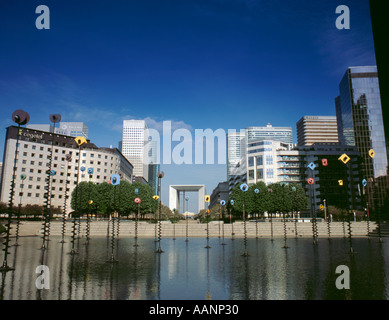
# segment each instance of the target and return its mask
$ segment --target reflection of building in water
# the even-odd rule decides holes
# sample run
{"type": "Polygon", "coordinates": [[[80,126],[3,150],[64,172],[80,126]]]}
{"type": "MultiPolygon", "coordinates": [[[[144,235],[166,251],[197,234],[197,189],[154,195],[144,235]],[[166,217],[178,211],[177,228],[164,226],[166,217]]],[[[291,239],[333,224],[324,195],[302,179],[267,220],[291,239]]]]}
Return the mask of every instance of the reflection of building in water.
{"type": "Polygon", "coordinates": [[[173,279],[177,273],[178,271],[178,258],[177,260],[178,251],[176,250],[169,250],[167,254],[168,254],[168,267],[167,265],[168,271],[168,277],[169,279],[173,279]]]}

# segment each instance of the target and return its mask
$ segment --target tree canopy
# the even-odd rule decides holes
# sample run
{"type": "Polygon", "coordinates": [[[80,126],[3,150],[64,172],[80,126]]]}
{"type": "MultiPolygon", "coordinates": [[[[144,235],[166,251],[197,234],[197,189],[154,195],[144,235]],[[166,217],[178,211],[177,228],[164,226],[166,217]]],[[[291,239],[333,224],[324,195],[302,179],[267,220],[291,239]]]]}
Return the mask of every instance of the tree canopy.
{"type": "Polygon", "coordinates": [[[72,193],[71,208],[76,211],[84,214],[88,212],[94,213],[98,212],[107,215],[115,211],[119,213],[119,215],[126,216],[132,213],[136,213],[139,207],[141,215],[151,213],[155,213],[158,207],[158,201],[153,198],[154,194],[151,187],[148,185],[137,182],[131,184],[126,181],[121,181],[120,184],[115,186],[105,182],[100,184],[95,184],[91,182],[82,182],[78,184],[72,193]],[[134,202],[135,198],[139,198],[141,200],[139,204],[134,202]]]}
{"type": "Polygon", "coordinates": [[[246,214],[252,214],[268,212],[269,213],[285,213],[301,211],[307,208],[308,204],[308,199],[302,186],[295,184],[287,184],[275,183],[267,185],[263,182],[259,182],[252,185],[245,192],[240,189],[240,185],[235,186],[228,201],[227,206],[235,215],[243,213],[243,205],[246,214]],[[230,204],[233,199],[234,205],[230,204]]]}

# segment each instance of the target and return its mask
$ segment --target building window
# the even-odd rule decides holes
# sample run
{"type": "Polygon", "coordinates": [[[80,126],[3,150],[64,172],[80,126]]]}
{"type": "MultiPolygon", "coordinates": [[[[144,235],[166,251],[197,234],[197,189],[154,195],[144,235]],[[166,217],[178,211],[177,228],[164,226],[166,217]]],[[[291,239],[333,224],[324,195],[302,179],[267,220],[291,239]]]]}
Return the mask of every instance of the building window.
{"type": "Polygon", "coordinates": [[[249,179],[252,180],[254,179],[254,170],[249,170],[249,179]]]}
{"type": "Polygon", "coordinates": [[[263,169],[257,169],[257,179],[263,179],[263,169]]]}
{"type": "Polygon", "coordinates": [[[249,157],[248,160],[248,165],[249,167],[253,167],[254,165],[254,157],[249,157]]]}
{"type": "Polygon", "coordinates": [[[262,156],[258,156],[256,157],[257,165],[258,166],[263,165],[263,157],[262,156]]]}

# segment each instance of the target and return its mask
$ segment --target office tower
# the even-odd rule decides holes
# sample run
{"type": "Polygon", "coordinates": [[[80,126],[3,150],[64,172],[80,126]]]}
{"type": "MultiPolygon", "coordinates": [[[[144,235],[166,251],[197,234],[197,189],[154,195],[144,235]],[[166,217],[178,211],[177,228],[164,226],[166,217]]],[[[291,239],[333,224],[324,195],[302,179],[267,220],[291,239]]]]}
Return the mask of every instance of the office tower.
{"type": "Polygon", "coordinates": [[[368,181],[367,190],[367,205],[371,208],[375,208],[375,203],[380,207],[383,203],[388,183],[387,174],[388,159],[385,140],[385,136],[378,78],[377,66],[365,66],[363,67],[352,67],[348,68],[339,85],[339,96],[335,100],[338,128],[339,142],[344,145],[351,146],[356,146],[363,160],[361,168],[362,177],[368,181]],[[369,154],[369,150],[374,150],[375,154],[373,159],[369,154]]]}
{"type": "Polygon", "coordinates": [[[233,173],[234,169],[245,157],[246,144],[245,143],[245,133],[242,129],[240,132],[232,131],[227,133],[227,181],[233,173]]]}
{"type": "Polygon", "coordinates": [[[122,146],[122,154],[131,162],[134,167],[134,175],[138,177],[142,177],[147,183],[148,179],[149,168],[148,157],[148,141],[148,129],[146,124],[144,120],[124,120],[123,123],[122,146]]]}
{"type": "MultiPolygon", "coordinates": [[[[60,135],[74,136],[72,137],[82,136],[88,139],[88,132],[89,130],[85,123],[81,122],[60,122],[59,127],[55,127],[55,133],[62,134],[60,135]]],[[[50,132],[54,132],[54,127],[50,124],[28,124],[26,127],[30,129],[33,129],[41,131],[50,132]]]]}
{"type": "Polygon", "coordinates": [[[292,127],[273,127],[269,122],[266,127],[250,127],[246,128],[246,135],[247,143],[254,141],[265,140],[280,141],[286,143],[293,143],[292,131],[292,127]]]}
{"type": "Polygon", "coordinates": [[[158,194],[158,181],[157,174],[160,170],[160,167],[158,159],[159,159],[158,154],[158,142],[154,140],[149,140],[148,145],[148,162],[149,166],[148,173],[148,183],[153,190],[154,194],[158,194]]]}
{"type": "Polygon", "coordinates": [[[336,116],[304,116],[296,123],[297,133],[297,142],[298,146],[307,146],[311,145],[315,143],[338,143],[338,134],[336,116]]]}
{"type": "Polygon", "coordinates": [[[18,203],[22,195],[23,205],[31,204],[44,205],[45,185],[52,147],[52,142],[54,137],[52,168],[55,172],[51,182],[51,207],[63,208],[66,186],[68,190],[67,212],[70,212],[71,193],[76,185],[78,172],[79,172],[79,182],[88,181],[95,183],[108,182],[113,174],[120,174],[124,181],[132,182],[133,166],[116,148],[99,148],[88,140],[86,144],[82,145],[80,157],[81,167],[85,168],[84,172],[78,170],[79,148],[73,137],[41,131],[29,128],[18,129],[15,125],[7,128],[3,159],[1,187],[0,192],[0,201],[7,203],[9,200],[17,137],[19,133],[19,148],[17,158],[16,180],[14,194],[14,200],[18,203]],[[87,173],[88,168],[94,169],[91,179],[87,173]],[[21,174],[25,174],[26,178],[22,184],[20,178],[21,174]],[[72,156],[70,162],[66,158],[67,154],[72,156]]]}

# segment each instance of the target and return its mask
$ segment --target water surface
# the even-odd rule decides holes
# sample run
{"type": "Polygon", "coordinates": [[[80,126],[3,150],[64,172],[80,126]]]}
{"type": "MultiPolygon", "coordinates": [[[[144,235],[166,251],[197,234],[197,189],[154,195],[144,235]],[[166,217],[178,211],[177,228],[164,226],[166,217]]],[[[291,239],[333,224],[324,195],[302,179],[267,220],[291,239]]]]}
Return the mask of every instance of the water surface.
{"type": "MultiPolygon", "coordinates": [[[[319,239],[319,244],[313,245],[312,239],[288,239],[288,249],[283,248],[283,239],[248,239],[247,246],[249,257],[242,256],[244,249],[243,239],[225,239],[225,246],[219,238],[209,238],[210,249],[206,249],[206,238],[191,238],[186,243],[184,238],[163,238],[160,244],[164,253],[155,253],[158,245],[153,238],[138,239],[138,246],[134,246],[135,239],[121,237],[115,240],[114,255],[116,262],[110,262],[112,250],[111,239],[103,237],[92,238],[88,241],[84,238],[78,239],[75,246],[78,254],[69,254],[72,247],[69,237],[64,244],[60,243],[61,237],[51,237],[46,250],[41,250],[42,239],[35,237],[23,237],[18,240],[20,245],[9,248],[8,264],[16,269],[2,274],[0,298],[4,300],[128,300],[203,300],[207,299],[224,300],[234,300],[341,299],[371,299],[380,300],[388,298],[389,283],[387,278],[389,257],[387,237],[381,244],[377,239],[353,239],[352,243],[354,254],[350,254],[350,245],[347,239],[319,239]],[[338,276],[335,271],[338,265],[348,266],[350,270],[350,289],[337,290],[335,283],[338,276]],[[36,280],[39,274],[35,273],[37,265],[46,265],[50,272],[49,289],[37,289],[36,280]]],[[[3,251],[0,256],[3,262],[3,251]]]]}

